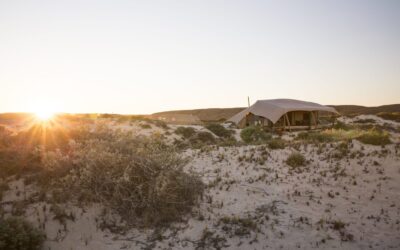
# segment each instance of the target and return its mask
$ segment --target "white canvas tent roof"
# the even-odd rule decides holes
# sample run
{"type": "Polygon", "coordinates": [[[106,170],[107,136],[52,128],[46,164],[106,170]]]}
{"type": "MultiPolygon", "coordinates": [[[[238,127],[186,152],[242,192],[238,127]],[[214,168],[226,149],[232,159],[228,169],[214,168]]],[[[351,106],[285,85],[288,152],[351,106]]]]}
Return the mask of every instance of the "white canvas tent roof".
{"type": "Polygon", "coordinates": [[[326,106],[311,102],[307,102],[298,100],[290,99],[271,99],[269,100],[259,100],[251,106],[240,112],[228,120],[237,124],[249,113],[266,118],[272,122],[272,123],[276,123],[285,113],[293,111],[320,111],[331,112],[337,114],[339,114],[334,108],[326,106]]]}

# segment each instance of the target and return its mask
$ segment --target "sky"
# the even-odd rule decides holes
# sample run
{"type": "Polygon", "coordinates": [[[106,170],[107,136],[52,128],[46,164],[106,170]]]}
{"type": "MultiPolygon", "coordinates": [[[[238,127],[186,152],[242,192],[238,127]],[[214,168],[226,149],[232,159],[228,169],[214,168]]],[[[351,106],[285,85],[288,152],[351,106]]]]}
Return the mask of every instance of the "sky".
{"type": "Polygon", "coordinates": [[[0,0],[0,112],[36,112],[42,109],[50,109],[56,112],[146,114],[166,110],[247,106],[247,95],[252,103],[259,99],[290,98],[335,105],[352,104],[371,106],[400,103],[400,1],[380,0],[347,0],[323,1],[315,0],[237,1],[203,0],[159,1],[145,0],[141,1],[127,0],[106,1],[98,0],[38,1],[0,0]]]}

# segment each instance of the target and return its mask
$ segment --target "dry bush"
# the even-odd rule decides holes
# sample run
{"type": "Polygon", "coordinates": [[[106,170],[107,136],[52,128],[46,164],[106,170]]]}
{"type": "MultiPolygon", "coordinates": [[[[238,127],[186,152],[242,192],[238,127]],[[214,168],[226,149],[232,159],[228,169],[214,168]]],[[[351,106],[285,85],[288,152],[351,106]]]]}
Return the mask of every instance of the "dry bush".
{"type": "Polygon", "coordinates": [[[77,201],[92,202],[99,202],[109,207],[129,223],[140,225],[155,225],[163,224],[180,219],[184,213],[188,212],[195,203],[203,188],[202,182],[198,176],[183,171],[183,167],[186,163],[186,159],[179,157],[175,149],[156,138],[134,137],[127,133],[113,131],[103,127],[91,132],[86,130],[86,135],[81,131],[79,139],[75,142],[70,143],[69,148],[66,152],[58,151],[43,152],[43,164],[46,171],[41,180],[49,180],[47,184],[54,188],[58,188],[70,193],[77,201]]]}
{"type": "Polygon", "coordinates": [[[27,171],[36,170],[41,160],[35,155],[34,149],[40,144],[29,138],[24,138],[18,135],[13,135],[10,131],[3,127],[0,127],[0,179],[11,175],[20,174],[27,171]]]}

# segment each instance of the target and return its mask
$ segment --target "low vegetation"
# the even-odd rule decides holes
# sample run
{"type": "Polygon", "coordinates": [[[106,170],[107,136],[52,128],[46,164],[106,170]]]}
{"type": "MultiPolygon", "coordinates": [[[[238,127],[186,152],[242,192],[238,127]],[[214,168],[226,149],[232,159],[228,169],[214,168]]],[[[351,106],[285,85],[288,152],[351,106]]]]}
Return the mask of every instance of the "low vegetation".
{"type": "MultiPolygon", "coordinates": [[[[17,135],[12,135],[4,130],[0,134],[7,139],[1,142],[7,144],[0,147],[0,175],[4,178],[8,176],[17,174],[21,176],[27,174],[30,183],[37,183],[46,197],[52,197],[50,202],[64,202],[73,201],[86,204],[93,202],[98,202],[104,205],[114,212],[120,214],[123,219],[132,224],[149,226],[164,224],[171,221],[179,220],[196,202],[203,189],[202,182],[197,175],[184,172],[183,167],[188,160],[179,156],[175,147],[167,145],[157,136],[151,138],[136,136],[129,133],[111,129],[106,126],[98,126],[93,128],[83,127],[63,132],[69,137],[66,141],[63,136],[58,139],[41,140],[43,128],[21,133],[17,135]],[[69,194],[60,196],[56,193],[69,194]]],[[[209,132],[197,133],[198,140],[206,141],[213,137],[209,132]]],[[[49,126],[46,130],[47,136],[59,131],[49,126]]]]}
{"type": "Polygon", "coordinates": [[[376,145],[386,145],[391,143],[391,141],[388,133],[386,132],[379,131],[375,130],[372,130],[367,133],[362,134],[362,135],[357,138],[358,140],[365,144],[376,145]]]}
{"type": "Polygon", "coordinates": [[[274,138],[270,140],[267,143],[268,147],[271,149],[284,149],[285,147],[285,140],[278,138],[274,138]]]}
{"type": "Polygon", "coordinates": [[[76,201],[93,202],[100,202],[108,207],[130,223],[145,225],[158,225],[177,220],[194,205],[199,195],[202,191],[202,183],[197,175],[185,173],[182,168],[186,164],[186,159],[179,157],[174,147],[165,144],[156,138],[134,137],[127,133],[117,132],[103,128],[92,132],[87,131],[89,139],[81,140],[70,143],[68,150],[64,153],[60,151],[50,151],[42,152],[42,162],[45,172],[40,180],[50,180],[45,184],[51,186],[53,190],[60,189],[70,194],[76,201]]]}
{"type": "Polygon", "coordinates": [[[400,122],[400,112],[380,112],[382,113],[378,113],[377,116],[383,118],[381,119],[389,120],[393,121],[400,122]]]}
{"type": "Polygon", "coordinates": [[[225,128],[225,127],[220,124],[214,123],[213,123],[205,126],[207,129],[219,137],[226,138],[228,138],[232,136],[233,132],[232,130],[229,130],[225,128]]]}
{"type": "Polygon", "coordinates": [[[240,135],[242,139],[245,143],[249,143],[258,144],[263,143],[272,138],[271,134],[267,133],[261,126],[250,126],[248,127],[247,127],[242,130],[240,135]]]}
{"type": "Polygon", "coordinates": [[[346,130],[342,129],[329,129],[321,131],[306,132],[302,132],[297,135],[296,139],[315,143],[323,143],[345,141],[350,141],[356,139],[360,141],[365,144],[378,145],[385,145],[391,143],[390,137],[388,133],[377,129],[373,127],[368,129],[358,129],[360,128],[346,130]]]}
{"type": "Polygon", "coordinates": [[[180,135],[185,138],[187,139],[191,137],[195,134],[196,134],[196,130],[194,128],[190,127],[186,127],[180,126],[182,127],[178,127],[175,131],[176,134],[180,135]]]}
{"type": "Polygon", "coordinates": [[[32,226],[32,224],[18,217],[9,217],[5,219],[0,218],[0,250],[37,250],[41,249],[43,243],[46,237],[43,232],[36,228],[32,226]]]}
{"type": "Polygon", "coordinates": [[[286,164],[293,168],[296,168],[307,165],[306,164],[306,160],[305,157],[301,154],[297,152],[295,152],[291,154],[287,157],[286,164]]]}

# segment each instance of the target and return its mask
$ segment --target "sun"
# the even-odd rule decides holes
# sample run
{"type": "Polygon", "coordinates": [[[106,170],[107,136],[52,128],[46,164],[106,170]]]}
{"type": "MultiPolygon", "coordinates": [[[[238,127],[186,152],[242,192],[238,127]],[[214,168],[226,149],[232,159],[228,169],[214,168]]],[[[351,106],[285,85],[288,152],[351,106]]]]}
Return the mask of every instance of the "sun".
{"type": "Polygon", "coordinates": [[[37,111],[36,110],[35,115],[38,119],[42,121],[46,121],[50,120],[54,117],[55,113],[49,110],[39,110],[41,111],[37,111]]]}

